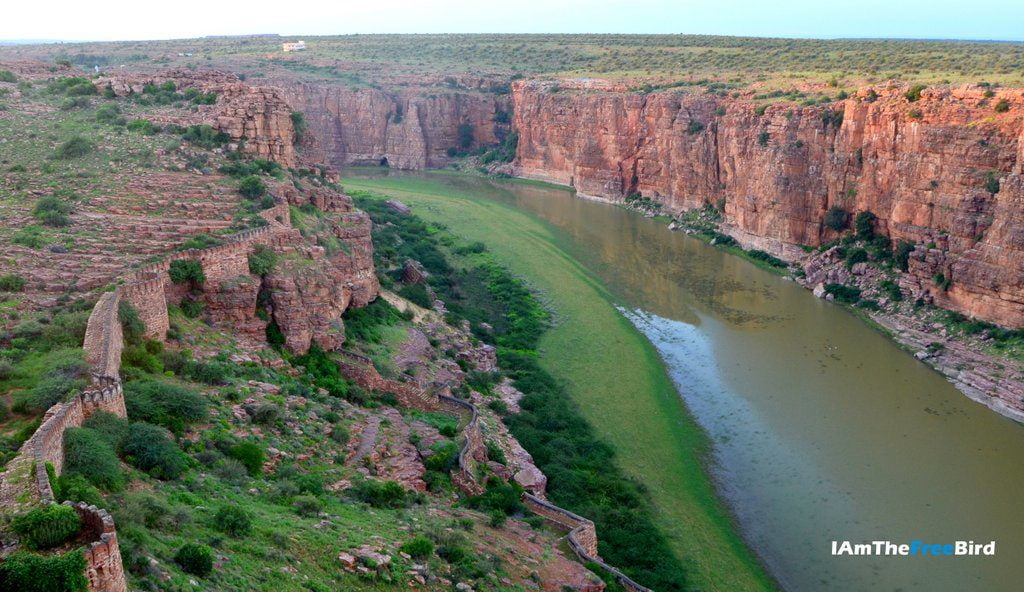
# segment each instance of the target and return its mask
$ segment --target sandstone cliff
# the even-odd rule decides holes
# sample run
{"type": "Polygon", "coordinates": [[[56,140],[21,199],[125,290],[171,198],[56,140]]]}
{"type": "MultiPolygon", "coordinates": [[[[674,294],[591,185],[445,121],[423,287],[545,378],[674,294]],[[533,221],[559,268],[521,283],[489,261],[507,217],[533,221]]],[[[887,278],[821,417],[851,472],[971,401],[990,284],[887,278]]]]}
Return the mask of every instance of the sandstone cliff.
{"type": "Polygon", "coordinates": [[[459,90],[439,89],[429,92],[386,92],[378,89],[317,84],[282,84],[281,91],[289,106],[304,114],[310,133],[303,150],[312,161],[329,163],[336,166],[355,165],[385,165],[396,168],[417,170],[443,166],[449,161],[448,149],[463,150],[499,143],[509,131],[508,123],[501,114],[511,112],[508,96],[471,89],[459,90]],[[459,134],[461,125],[468,125],[472,131],[472,141],[464,147],[459,134]]]}
{"type": "Polygon", "coordinates": [[[520,134],[515,171],[521,176],[571,185],[583,195],[616,201],[637,193],[657,200],[675,212],[724,201],[726,230],[744,244],[792,259],[801,255],[800,245],[817,246],[838,236],[824,224],[825,213],[835,205],[851,212],[870,211],[877,216],[877,232],[916,244],[905,288],[938,304],[1008,326],[1024,326],[1024,124],[1024,98],[1020,90],[996,89],[993,95],[978,87],[926,89],[915,103],[904,98],[905,87],[866,89],[845,101],[805,107],[777,103],[760,112],[750,98],[668,92],[641,94],[588,89],[556,92],[551,83],[528,81],[514,83],[514,129],[520,134]],[[932,279],[937,272],[952,280],[948,291],[936,287],[932,279]]]}

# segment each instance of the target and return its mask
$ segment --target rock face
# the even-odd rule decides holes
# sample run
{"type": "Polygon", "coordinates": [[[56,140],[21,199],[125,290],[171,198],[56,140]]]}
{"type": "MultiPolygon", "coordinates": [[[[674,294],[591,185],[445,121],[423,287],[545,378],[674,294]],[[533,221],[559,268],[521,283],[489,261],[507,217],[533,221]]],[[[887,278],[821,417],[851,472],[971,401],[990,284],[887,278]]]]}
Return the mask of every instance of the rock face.
{"type": "Polygon", "coordinates": [[[217,93],[215,105],[199,105],[194,113],[188,116],[153,116],[148,118],[162,124],[190,125],[205,124],[228,134],[242,151],[255,157],[275,161],[286,167],[295,167],[298,163],[294,146],[295,131],[291,117],[292,110],[284,100],[279,90],[270,87],[249,85],[240,81],[236,76],[216,71],[197,71],[180,69],[167,71],[157,75],[129,74],[98,78],[93,82],[101,91],[109,87],[118,96],[143,93],[146,84],[160,85],[169,81],[174,83],[179,92],[193,88],[205,93],[217,93]]]}
{"type": "Polygon", "coordinates": [[[416,170],[447,165],[449,149],[472,149],[501,142],[509,130],[508,121],[500,113],[511,113],[508,96],[460,86],[459,90],[443,87],[431,88],[430,93],[406,91],[390,92],[369,88],[357,88],[317,84],[282,84],[283,96],[292,109],[303,112],[310,132],[303,148],[313,161],[330,163],[335,166],[356,165],[385,165],[395,168],[416,170]],[[472,130],[472,140],[467,147],[461,144],[460,128],[463,124],[472,130]]]}
{"type": "Polygon", "coordinates": [[[573,186],[583,195],[617,202],[634,193],[657,200],[674,213],[724,201],[725,230],[747,246],[792,259],[800,255],[799,245],[816,246],[836,238],[837,233],[824,225],[825,213],[834,205],[853,213],[867,210],[877,215],[876,232],[916,244],[905,286],[943,306],[1007,326],[1024,325],[1024,92],[997,88],[991,96],[981,87],[926,89],[915,103],[904,97],[905,87],[866,88],[850,99],[817,106],[769,105],[761,114],[749,97],[725,98],[707,94],[597,92],[552,92],[551,83],[522,81],[513,84],[514,128],[519,134],[516,174],[573,186]],[[947,292],[936,287],[932,278],[940,272],[952,282],[947,292]]]}

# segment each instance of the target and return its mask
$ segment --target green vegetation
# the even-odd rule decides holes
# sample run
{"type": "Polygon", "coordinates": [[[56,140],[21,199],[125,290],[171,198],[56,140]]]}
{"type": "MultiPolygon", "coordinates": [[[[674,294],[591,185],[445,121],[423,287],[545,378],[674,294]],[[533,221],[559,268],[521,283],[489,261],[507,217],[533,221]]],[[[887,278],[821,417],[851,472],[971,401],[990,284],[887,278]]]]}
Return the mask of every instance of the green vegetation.
{"type": "Polygon", "coordinates": [[[918,84],[913,86],[907,91],[903,94],[907,101],[912,103],[917,101],[920,99],[922,91],[926,89],[927,85],[918,84]]]}
{"type": "Polygon", "coordinates": [[[64,160],[79,158],[86,156],[94,150],[94,143],[81,136],[75,136],[60,144],[56,150],[53,157],[57,159],[64,160]]]}
{"type": "Polygon", "coordinates": [[[825,284],[826,293],[832,295],[837,302],[853,304],[860,300],[861,292],[860,288],[834,283],[825,284]]]}
{"type": "Polygon", "coordinates": [[[120,461],[115,450],[115,444],[111,443],[105,435],[96,429],[84,428],[71,428],[66,431],[64,443],[65,464],[64,469],[66,475],[80,475],[97,488],[108,491],[119,491],[124,485],[124,476],[121,470],[120,461]]]}
{"type": "Polygon", "coordinates": [[[824,220],[825,226],[837,232],[845,230],[849,224],[849,213],[843,208],[839,206],[832,206],[826,213],[824,220]]]}
{"type": "Polygon", "coordinates": [[[549,477],[550,499],[597,522],[603,557],[654,589],[679,589],[685,585],[724,590],[773,588],[739,538],[703,470],[704,435],[685,412],[651,345],[610,305],[610,296],[562,250],[551,230],[516,209],[449,186],[437,179],[379,179],[346,179],[345,186],[356,193],[358,205],[374,217],[379,269],[385,285],[411,251],[431,274],[431,284],[445,300],[453,318],[469,319],[475,334],[498,344],[500,362],[527,395],[522,402],[524,413],[507,418],[510,427],[549,477]],[[442,233],[439,224],[450,224],[454,233],[470,241],[485,241],[494,252],[468,253],[458,272],[447,272],[445,262],[435,260],[429,237],[442,233]],[[357,190],[376,190],[415,206],[431,223],[406,222],[357,190]],[[532,295],[502,265],[525,277],[547,297],[559,318],[573,319],[547,329],[547,316],[532,295]],[[703,558],[684,574],[674,556],[703,558]],[[645,490],[624,477],[623,471],[645,483],[645,490]],[[475,278],[482,266],[487,272],[479,284],[475,278]],[[595,433],[612,443],[613,449],[595,438],[595,433]],[[493,332],[482,330],[480,322],[492,324],[493,332]],[[600,344],[617,343],[614,353],[600,344]],[[636,394],[624,400],[622,391],[636,394]]]}
{"type": "Polygon", "coordinates": [[[195,285],[202,285],[205,281],[205,274],[199,261],[194,259],[176,259],[170,263],[169,270],[170,279],[175,283],[182,284],[191,282],[195,285]]]}
{"type": "Polygon", "coordinates": [[[252,253],[248,254],[248,264],[250,273],[261,277],[266,275],[272,271],[277,264],[277,255],[275,251],[265,245],[257,245],[252,253]]]}
{"type": "Polygon", "coordinates": [[[213,551],[208,546],[194,543],[187,543],[179,549],[174,558],[175,562],[187,573],[201,577],[206,577],[211,573],[213,566],[213,551]]]}
{"type": "Polygon", "coordinates": [[[239,185],[239,193],[244,197],[248,199],[256,199],[261,197],[266,194],[267,190],[266,186],[260,178],[253,175],[243,177],[239,185]]]}
{"type": "Polygon", "coordinates": [[[62,555],[45,556],[23,551],[16,552],[4,559],[0,566],[0,592],[85,592],[89,583],[84,575],[86,564],[83,552],[79,550],[62,555]]]}
{"type": "Polygon", "coordinates": [[[71,506],[57,505],[50,505],[42,508],[37,508],[15,518],[12,524],[12,528],[20,537],[21,542],[29,548],[36,549],[49,549],[60,545],[77,534],[81,527],[81,521],[76,511],[71,506]]]}
{"type": "Polygon", "coordinates": [[[69,214],[73,211],[70,203],[54,195],[50,195],[39,199],[33,209],[33,216],[46,226],[57,227],[64,227],[72,223],[69,214]]]}
{"type": "Polygon", "coordinates": [[[19,275],[11,273],[13,274],[6,274],[0,277],[0,291],[11,292],[19,292],[23,290],[26,284],[26,280],[19,275]]]}
{"type": "Polygon", "coordinates": [[[8,70],[0,70],[0,82],[13,83],[17,82],[17,78],[15,74],[8,70]]]}
{"type": "Polygon", "coordinates": [[[182,138],[195,146],[206,149],[212,149],[220,147],[229,142],[230,138],[226,133],[217,131],[208,125],[191,125],[182,134],[182,138]]]}

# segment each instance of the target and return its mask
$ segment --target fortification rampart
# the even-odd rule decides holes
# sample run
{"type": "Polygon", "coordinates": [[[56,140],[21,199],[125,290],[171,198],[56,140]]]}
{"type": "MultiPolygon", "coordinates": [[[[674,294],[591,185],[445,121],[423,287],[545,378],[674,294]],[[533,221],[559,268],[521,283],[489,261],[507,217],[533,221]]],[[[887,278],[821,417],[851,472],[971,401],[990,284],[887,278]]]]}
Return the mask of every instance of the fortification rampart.
{"type": "MultiPolygon", "coordinates": [[[[57,403],[46,412],[38,429],[22,446],[16,458],[10,461],[6,470],[0,477],[0,501],[7,512],[19,512],[41,503],[56,503],[47,469],[50,465],[58,476],[63,471],[64,455],[64,436],[67,428],[78,427],[96,411],[107,411],[123,418],[127,415],[119,373],[123,339],[122,329],[118,316],[121,290],[102,294],[89,317],[83,347],[92,378],[91,384],[65,402],[57,403]]],[[[91,541],[86,548],[86,574],[91,592],[126,592],[127,588],[113,520],[105,511],[85,504],[73,505],[80,516],[91,541]]]]}

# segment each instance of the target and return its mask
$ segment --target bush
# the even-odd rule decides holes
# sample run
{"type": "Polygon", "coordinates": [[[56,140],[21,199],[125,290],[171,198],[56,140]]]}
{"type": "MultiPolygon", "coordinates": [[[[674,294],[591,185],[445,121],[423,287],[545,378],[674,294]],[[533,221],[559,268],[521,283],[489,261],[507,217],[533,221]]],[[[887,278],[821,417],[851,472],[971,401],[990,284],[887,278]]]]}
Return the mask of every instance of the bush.
{"type": "Polygon", "coordinates": [[[157,478],[166,480],[175,479],[181,475],[187,467],[187,460],[181,451],[162,428],[147,423],[137,422],[130,425],[121,447],[121,451],[129,463],[157,478]]]}
{"type": "Polygon", "coordinates": [[[848,269],[855,265],[855,264],[868,261],[868,254],[865,249],[858,247],[847,251],[845,257],[845,263],[848,269]]]}
{"type": "Polygon", "coordinates": [[[232,139],[226,133],[217,131],[208,125],[191,125],[182,135],[183,139],[197,146],[207,149],[214,149],[227,143],[232,139]]]}
{"type": "Polygon", "coordinates": [[[874,224],[876,217],[871,211],[864,211],[857,214],[854,221],[854,227],[857,239],[867,241],[874,239],[874,224]]]}
{"type": "Polygon", "coordinates": [[[282,419],[284,414],[282,409],[279,405],[272,403],[263,403],[252,412],[252,421],[257,424],[270,426],[275,424],[282,419]]]}
{"type": "Polygon", "coordinates": [[[35,225],[30,225],[22,228],[13,234],[12,243],[34,249],[40,249],[51,241],[43,234],[43,227],[35,225]]]}
{"type": "Polygon", "coordinates": [[[127,434],[130,425],[129,421],[106,411],[97,411],[84,422],[82,427],[98,432],[114,450],[119,450],[127,434]]]}
{"type": "Polygon", "coordinates": [[[46,356],[46,372],[34,387],[28,391],[28,404],[38,410],[45,410],[57,403],[66,400],[86,386],[87,382],[85,378],[89,369],[83,358],[83,352],[78,349],[66,349],[52,352],[46,356]]]}
{"type": "Polygon", "coordinates": [[[0,70],[0,82],[13,83],[17,82],[17,78],[15,74],[8,70],[0,70]]]}
{"type": "Polygon", "coordinates": [[[207,403],[204,397],[193,390],[178,385],[147,379],[129,382],[124,385],[125,401],[129,417],[165,427],[179,433],[184,426],[204,419],[207,414],[207,403]]]}
{"type": "Polygon", "coordinates": [[[213,552],[208,546],[194,543],[187,543],[179,549],[175,555],[174,560],[185,572],[200,577],[206,577],[212,572],[213,564],[213,552]]]}
{"type": "Polygon", "coordinates": [[[458,126],[458,140],[459,146],[462,150],[466,150],[472,145],[474,138],[474,132],[473,125],[469,123],[463,123],[458,126]]]}
{"type": "Polygon", "coordinates": [[[763,147],[767,147],[769,143],[770,137],[770,132],[764,131],[759,133],[758,138],[758,144],[763,147]]]}
{"type": "Polygon", "coordinates": [[[245,536],[251,532],[252,526],[252,521],[250,516],[246,511],[239,507],[234,505],[223,505],[218,510],[214,516],[214,527],[219,531],[236,538],[245,536]]]}
{"type": "Polygon", "coordinates": [[[834,283],[825,284],[826,293],[833,295],[835,301],[845,303],[856,303],[860,298],[861,292],[860,288],[834,283]]]}
{"type": "Polygon", "coordinates": [[[846,210],[839,206],[832,206],[826,213],[824,220],[825,226],[835,231],[839,232],[847,228],[849,221],[849,215],[846,210]]]}
{"type": "Polygon", "coordinates": [[[999,100],[996,104],[994,108],[995,112],[1000,113],[1004,113],[1009,111],[1010,105],[1007,99],[1004,98],[999,100]]]}
{"type": "Polygon", "coordinates": [[[160,132],[160,128],[150,121],[145,119],[137,119],[127,122],[127,130],[145,135],[154,135],[160,132]]]}
{"type": "Polygon", "coordinates": [[[86,478],[81,475],[66,473],[62,475],[54,482],[53,486],[55,497],[58,502],[69,501],[76,502],[82,502],[100,507],[103,507],[104,501],[98,489],[91,484],[86,478]]]}
{"type": "Polygon", "coordinates": [[[190,282],[196,285],[202,285],[205,281],[205,275],[201,264],[198,260],[192,259],[177,259],[172,261],[169,267],[169,275],[172,282],[179,284],[190,282]]]}
{"type": "Polygon", "coordinates": [[[307,129],[307,125],[303,113],[294,111],[289,115],[293,125],[294,137],[295,143],[301,143],[303,140],[307,129]]]}
{"type": "Polygon", "coordinates": [[[71,222],[69,215],[73,209],[70,204],[58,197],[50,195],[40,198],[36,203],[33,209],[33,216],[45,225],[53,227],[63,227],[69,225],[71,222]]]}
{"type": "Polygon", "coordinates": [[[26,284],[26,280],[18,274],[7,274],[0,277],[0,291],[15,292],[19,292],[23,290],[26,284]]]}
{"type": "Polygon", "coordinates": [[[921,96],[922,91],[928,87],[925,85],[919,84],[911,87],[903,96],[910,102],[915,102],[919,100],[921,96]]]}
{"type": "Polygon", "coordinates": [[[42,508],[37,508],[15,518],[12,523],[12,528],[20,537],[21,542],[31,549],[49,549],[60,545],[77,534],[81,528],[81,520],[76,511],[70,506],[53,504],[42,508]]]}
{"type": "Polygon", "coordinates": [[[139,316],[136,308],[125,299],[120,299],[118,309],[118,320],[122,326],[123,336],[126,343],[133,344],[138,344],[141,340],[146,328],[144,323],[139,316]]]}
{"type": "Polygon", "coordinates": [[[993,195],[994,195],[1000,191],[1000,176],[999,172],[993,170],[986,173],[985,182],[985,187],[986,191],[993,195]]]}
{"type": "Polygon", "coordinates": [[[687,133],[693,135],[697,134],[704,130],[705,126],[703,123],[695,120],[691,120],[688,125],[687,129],[687,133]]]}
{"type": "Polygon", "coordinates": [[[67,474],[80,475],[93,485],[107,491],[118,491],[124,486],[124,478],[116,451],[112,445],[101,433],[89,428],[70,428],[65,431],[64,442],[65,470],[67,474]]]}
{"type": "Polygon", "coordinates": [[[228,450],[228,456],[241,462],[245,467],[250,476],[256,477],[260,475],[266,456],[264,450],[257,444],[250,442],[244,442],[234,446],[228,450]]]}
{"type": "Polygon", "coordinates": [[[262,197],[267,191],[266,185],[264,183],[260,178],[254,175],[250,175],[243,178],[239,185],[239,193],[244,197],[248,199],[256,199],[262,197]]]}
{"type": "Polygon", "coordinates": [[[273,249],[265,245],[257,245],[253,252],[248,257],[249,270],[251,274],[262,277],[271,272],[277,264],[277,254],[273,249]]]}
{"type": "Polygon", "coordinates": [[[410,506],[415,496],[406,491],[400,484],[394,481],[380,481],[365,479],[356,484],[349,490],[356,499],[367,503],[376,508],[404,508],[410,506]]]}
{"type": "Polygon", "coordinates": [[[434,546],[432,541],[423,536],[417,536],[412,539],[401,546],[399,550],[417,559],[425,559],[432,555],[434,546]]]}
{"type": "Polygon", "coordinates": [[[69,97],[63,100],[60,105],[59,108],[64,111],[68,111],[78,109],[88,108],[91,104],[89,98],[82,96],[78,96],[74,97],[69,97]]]}
{"type": "Polygon", "coordinates": [[[93,143],[86,139],[80,136],[75,136],[60,145],[54,154],[54,158],[58,159],[65,160],[83,157],[87,155],[93,151],[94,147],[93,143]]]}
{"type": "Polygon", "coordinates": [[[323,505],[320,499],[311,495],[300,495],[295,498],[293,502],[293,506],[298,514],[305,516],[315,516],[321,511],[323,505]]]}
{"type": "Polygon", "coordinates": [[[97,122],[110,124],[121,125],[125,125],[125,120],[121,113],[120,108],[115,104],[106,104],[96,109],[95,118],[97,122]]]}
{"type": "Polygon", "coordinates": [[[0,565],[0,592],[85,592],[89,584],[85,576],[86,561],[81,549],[66,554],[45,556],[23,551],[16,552],[6,558],[0,565]]]}

